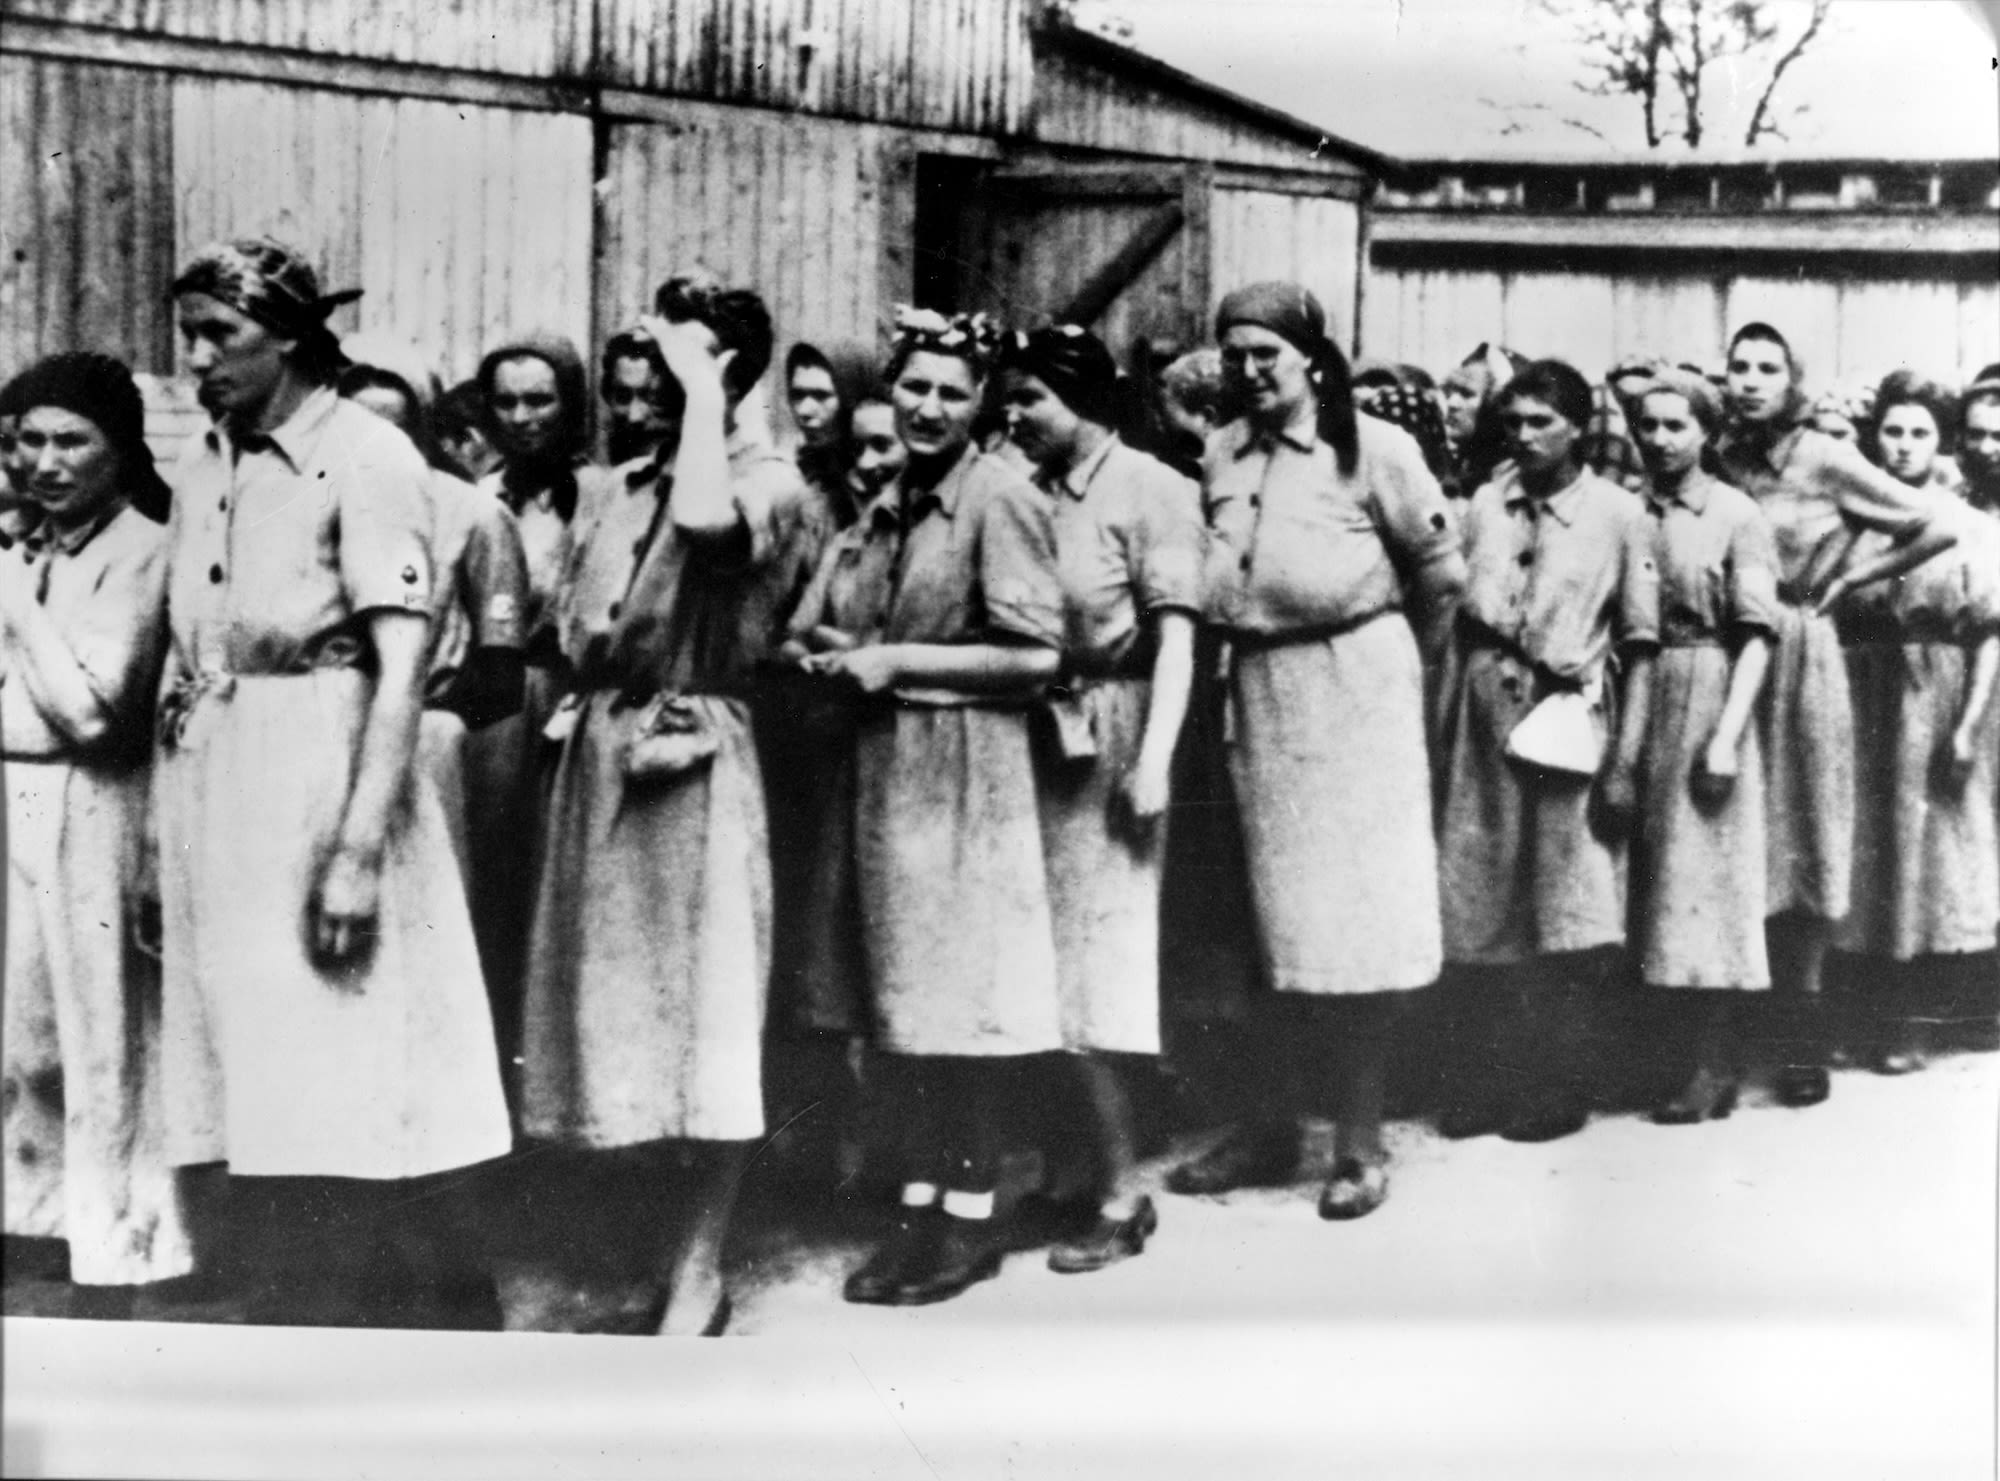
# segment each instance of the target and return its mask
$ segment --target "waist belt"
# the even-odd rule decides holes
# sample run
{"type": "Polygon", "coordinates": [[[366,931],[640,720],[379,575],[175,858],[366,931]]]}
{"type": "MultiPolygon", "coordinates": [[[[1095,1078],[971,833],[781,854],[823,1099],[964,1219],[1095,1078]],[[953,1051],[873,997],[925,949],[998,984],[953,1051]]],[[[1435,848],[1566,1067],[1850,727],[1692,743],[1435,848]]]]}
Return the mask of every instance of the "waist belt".
{"type": "Polygon", "coordinates": [[[172,750],[179,746],[194,708],[205,698],[227,699],[234,694],[239,679],[302,677],[321,672],[347,670],[371,676],[378,671],[373,647],[365,639],[343,632],[307,646],[286,663],[263,668],[220,669],[202,668],[181,672],[161,696],[156,716],[156,736],[161,749],[172,750]]]}
{"type": "Polygon", "coordinates": [[[1223,629],[1223,637],[1236,652],[1254,653],[1285,647],[1319,643],[1353,632],[1381,618],[1397,614],[1400,610],[1392,607],[1379,609],[1359,616],[1277,632],[1265,632],[1243,629],[1223,629]]]}

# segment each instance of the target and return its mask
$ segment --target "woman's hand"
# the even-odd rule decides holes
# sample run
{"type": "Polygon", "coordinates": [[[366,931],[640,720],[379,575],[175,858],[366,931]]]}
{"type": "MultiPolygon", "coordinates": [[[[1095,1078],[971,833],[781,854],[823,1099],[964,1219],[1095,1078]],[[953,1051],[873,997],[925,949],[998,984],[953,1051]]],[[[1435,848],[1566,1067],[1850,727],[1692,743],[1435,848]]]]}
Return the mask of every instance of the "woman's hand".
{"type": "Polygon", "coordinates": [[[342,969],[356,967],[373,949],[378,934],[381,858],[341,847],[330,857],[312,901],[310,927],[317,964],[324,969],[342,969]]]}
{"type": "Polygon", "coordinates": [[[1735,747],[1723,745],[1718,737],[1705,748],[1690,778],[1691,791],[1698,805],[1708,808],[1720,807],[1731,796],[1740,773],[1740,761],[1735,747]]]}
{"type": "Polygon", "coordinates": [[[640,326],[657,346],[667,370],[691,398],[708,391],[722,397],[725,372],[737,353],[732,349],[716,354],[709,348],[713,342],[712,331],[696,321],[672,322],[655,315],[641,316],[640,326]]]}
{"type": "Polygon", "coordinates": [[[1957,796],[1963,793],[1976,767],[1979,754],[1979,737],[1975,729],[1961,725],[1954,732],[1940,759],[1942,763],[1940,779],[1949,796],[1957,796]]]}
{"type": "Polygon", "coordinates": [[[1590,799],[1589,822],[1596,835],[1604,842],[1617,842],[1630,836],[1637,813],[1637,793],[1635,768],[1622,758],[1616,761],[1599,776],[1590,799]]]}
{"type": "Polygon", "coordinates": [[[1170,793],[1170,765],[1155,762],[1143,756],[1121,778],[1112,798],[1113,823],[1140,843],[1148,840],[1156,829],[1168,805],[1170,793]]]}
{"type": "Polygon", "coordinates": [[[902,668],[892,645],[875,645],[816,655],[806,662],[807,671],[845,677],[866,694],[879,694],[892,688],[902,680],[902,668]]]}

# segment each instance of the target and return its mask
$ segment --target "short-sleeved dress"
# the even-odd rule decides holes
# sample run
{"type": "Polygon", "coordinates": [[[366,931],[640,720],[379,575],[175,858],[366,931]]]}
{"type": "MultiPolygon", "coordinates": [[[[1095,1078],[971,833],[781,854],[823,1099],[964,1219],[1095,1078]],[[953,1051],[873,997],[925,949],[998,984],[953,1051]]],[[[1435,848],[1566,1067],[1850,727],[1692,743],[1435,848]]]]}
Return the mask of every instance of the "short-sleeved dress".
{"type": "Polygon", "coordinates": [[[1281,991],[1335,995],[1413,989],[1433,983],[1442,966],[1438,862],[1433,835],[1421,659],[1406,605],[1446,608],[1459,597],[1465,576],[1444,496],[1407,433],[1364,417],[1355,471],[1342,474],[1332,449],[1307,430],[1268,437],[1237,421],[1213,434],[1204,461],[1206,613],[1230,646],[1230,770],[1242,823],[1253,901],[1270,981],[1281,991]]]}
{"type": "MultiPolygon", "coordinates": [[[[1057,967],[1031,751],[1029,692],[1017,698],[910,687],[866,715],[857,733],[855,838],[858,889],[880,1047],[904,1055],[1013,1056],[1063,1047],[1057,967]]],[[[1020,642],[1060,648],[1064,622],[1049,500],[1004,462],[969,447],[935,487],[912,498],[906,524],[901,483],[892,483],[842,539],[859,532],[859,563],[886,583],[880,641],[925,644],[1020,642]]]]}
{"type": "Polygon", "coordinates": [[[1439,841],[1447,960],[1469,966],[1504,966],[1531,958],[1621,943],[1626,933],[1624,848],[1601,839],[1588,822],[1592,780],[1529,769],[1505,755],[1510,734],[1546,695],[1567,688],[1604,695],[1601,733],[1611,738],[1609,666],[1615,650],[1649,648],[1657,641],[1658,583],[1645,504],[1630,493],[1587,472],[1546,500],[1530,496],[1511,467],[1473,496],[1465,521],[1467,585],[1454,656],[1441,701],[1442,767],[1439,841]]]}
{"type": "Polygon", "coordinates": [[[1631,864],[1633,941],[1644,983],[1657,987],[1756,990],[1771,986],[1764,931],[1766,876],[1762,747],[1754,724],[1747,727],[1739,749],[1737,784],[1719,805],[1697,804],[1691,787],[1725,707],[1736,653],[1746,637],[1774,637],[1781,618],[1777,594],[1777,557],[1769,526],[1750,497],[1696,469],[1672,496],[1647,495],[1654,562],[1659,572],[1659,652],[1652,671],[1651,705],[1638,776],[1640,821],[1631,864]]]}
{"type": "Polygon", "coordinates": [[[478,921],[477,869],[490,851],[472,848],[468,835],[468,796],[464,760],[465,724],[450,706],[467,660],[476,648],[519,651],[523,647],[528,586],[525,558],[513,516],[502,503],[453,475],[433,468],[426,482],[433,506],[433,557],[438,574],[433,593],[432,630],[419,754],[434,776],[478,921]]]}
{"type": "Polygon", "coordinates": [[[121,503],[100,522],[3,558],[18,568],[3,579],[33,581],[90,695],[101,738],[85,746],[49,716],[0,653],[0,733],[5,745],[8,860],[4,1035],[0,1033],[0,1135],[4,1135],[4,1210],[7,1233],[67,1239],[72,1279],[83,1284],[137,1284],[185,1274],[193,1265],[164,1143],[158,970],[137,946],[137,906],[149,777],[150,717],[162,654],[165,544],[161,528],[121,503]]]}
{"type": "Polygon", "coordinates": [[[671,522],[671,470],[632,467],[619,489],[579,520],[557,610],[561,650],[575,673],[583,707],[557,762],[530,945],[524,1005],[522,1125],[528,1135],[602,1149],[662,1139],[741,1140],[764,1131],[761,1058],[771,939],[770,873],[765,802],[751,730],[749,693],[752,665],[768,650],[777,625],[785,546],[798,522],[802,490],[795,468],[772,448],[739,433],[729,443],[730,492],[741,518],[735,535],[712,542],[693,541],[671,522]],[[714,744],[712,756],[678,774],[630,777],[624,763],[651,700],[671,697],[714,744]]]}
{"type": "Polygon", "coordinates": [[[1160,886],[1164,828],[1142,841],[1113,826],[1115,798],[1145,739],[1156,645],[1150,620],[1163,611],[1199,615],[1202,537],[1199,495],[1194,483],[1113,436],[1067,475],[1045,484],[1053,506],[1057,560],[1066,611],[1061,703],[1090,739],[1088,757],[1066,758],[1059,745],[1043,744],[1039,752],[1040,812],[1061,989],[1064,1042],[1070,1048],[1154,1054],[1160,1050],[1159,973],[1160,886]]]}
{"type": "Polygon", "coordinates": [[[1772,441],[1741,432],[1725,434],[1717,446],[1720,476],[1756,499],[1772,526],[1778,554],[1781,619],[1771,670],[1759,708],[1765,767],[1768,913],[1796,912],[1834,921],[1847,913],[1851,888],[1855,818],[1854,734],[1849,682],[1832,618],[1813,614],[1810,602],[1852,560],[1855,541],[1867,529],[1906,539],[1923,529],[1935,509],[1930,495],[1907,488],[1863,459],[1850,445],[1808,428],[1792,428],[1772,441]]]}
{"type": "Polygon", "coordinates": [[[1847,662],[1855,720],[1856,760],[1855,882],[1850,908],[1834,939],[1844,951],[1890,960],[1994,950],[2000,914],[2000,847],[1995,828],[1995,773],[2000,754],[2000,705],[1988,704],[1972,775],[1962,789],[1951,786],[1946,768],[1979,645],[2000,630],[2000,523],[1991,516],[1954,503],[1948,517],[1960,543],[1895,581],[1879,583],[1846,597],[1835,615],[1847,662]]]}
{"type": "Polygon", "coordinates": [[[359,966],[322,971],[309,951],[310,896],[340,829],[375,683],[366,618],[383,610],[428,616],[432,605],[431,511],[422,461],[403,435],[367,411],[318,389],[272,434],[237,443],[219,427],[193,440],[178,471],[169,535],[169,654],[161,704],[157,792],[164,919],[166,1072],[171,1152],[178,1163],[228,1162],[236,1173],[399,1179],[456,1168],[505,1153],[511,1145],[490,1017],[459,872],[431,777],[413,761],[381,862],[379,934],[359,966]]]}

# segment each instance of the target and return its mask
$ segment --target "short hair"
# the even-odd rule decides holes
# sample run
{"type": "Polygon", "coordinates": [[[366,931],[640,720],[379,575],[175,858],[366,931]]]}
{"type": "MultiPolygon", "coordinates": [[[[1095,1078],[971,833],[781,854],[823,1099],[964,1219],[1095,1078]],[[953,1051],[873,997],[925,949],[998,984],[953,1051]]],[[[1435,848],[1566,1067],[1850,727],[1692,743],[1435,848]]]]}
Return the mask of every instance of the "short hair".
{"type": "Polygon", "coordinates": [[[1901,368],[1884,377],[1877,390],[1870,425],[1871,433],[1878,434],[1883,420],[1892,408],[1904,405],[1914,405],[1924,410],[1931,416],[1938,435],[1938,452],[1949,454],[1955,445],[1958,422],[1954,395],[1943,384],[1910,368],[1901,368]]]}
{"type": "Polygon", "coordinates": [[[774,346],[774,328],[768,308],[759,294],[746,288],[724,288],[710,279],[681,275],[664,281],[655,294],[654,311],[671,322],[699,322],[713,333],[722,349],[735,352],[725,376],[725,388],[738,399],[748,394],[769,368],[774,346]]]}
{"type": "Polygon", "coordinates": [[[1580,430],[1587,430],[1595,413],[1595,395],[1587,379],[1571,365],[1559,359],[1544,359],[1532,362],[1511,379],[1494,399],[1495,406],[1502,407],[1511,399],[1526,398],[1542,401],[1580,430]]]}

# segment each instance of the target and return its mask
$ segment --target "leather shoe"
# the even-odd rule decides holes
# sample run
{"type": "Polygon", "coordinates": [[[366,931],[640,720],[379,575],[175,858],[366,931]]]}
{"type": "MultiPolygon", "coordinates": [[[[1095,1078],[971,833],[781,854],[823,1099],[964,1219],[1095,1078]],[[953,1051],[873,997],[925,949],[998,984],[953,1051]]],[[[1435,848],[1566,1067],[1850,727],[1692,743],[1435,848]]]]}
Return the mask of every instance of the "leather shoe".
{"type": "Polygon", "coordinates": [[[1150,1197],[1142,1196],[1137,1201],[1133,1214],[1125,1219],[1113,1219],[1100,1214],[1094,1228],[1083,1236],[1055,1247],[1048,1257],[1049,1269],[1061,1273],[1089,1273],[1142,1253],[1147,1240],[1157,1228],[1158,1220],[1156,1209],[1150,1197]]]}
{"type": "Polygon", "coordinates": [[[846,1301],[859,1304],[895,1304],[897,1293],[910,1270],[924,1258],[941,1233],[937,1226],[944,1216],[933,1207],[905,1209],[894,1229],[862,1266],[849,1276],[843,1287],[843,1296],[846,1301]]]}
{"type": "Polygon", "coordinates": [[[1774,1097],[1779,1104],[1791,1108],[1804,1108],[1822,1103],[1830,1097],[1830,1076],[1825,1068],[1818,1066],[1794,1066],[1781,1067],[1776,1076],[1773,1085],[1774,1097]]]}
{"type": "Polygon", "coordinates": [[[1503,1140],[1518,1143],[1543,1143],[1558,1140],[1582,1131],[1589,1122],[1588,1110],[1578,1102],[1561,1102],[1534,1110],[1512,1120],[1500,1133],[1503,1140]]]}
{"type": "Polygon", "coordinates": [[[1868,1067],[1876,1074],[1887,1076],[1902,1076],[1922,1070],[1926,1063],[1923,1055],[1914,1049],[1901,1047],[1883,1050],[1871,1059],[1868,1067]]]}
{"type": "Polygon", "coordinates": [[[954,1298],[973,1285],[998,1275],[1005,1236],[992,1219],[972,1220],[941,1214],[936,1222],[943,1226],[940,1235],[926,1244],[916,1260],[906,1267],[891,1299],[893,1304],[907,1306],[933,1304],[954,1298]]]}
{"type": "Polygon", "coordinates": [[[1381,1163],[1367,1163],[1348,1157],[1337,1164],[1318,1201],[1318,1216],[1328,1221],[1345,1221],[1359,1218],[1373,1212],[1385,1202],[1388,1190],[1386,1167],[1381,1163]]]}
{"type": "Polygon", "coordinates": [[[1293,1180],[1299,1167],[1299,1147],[1296,1129],[1288,1126],[1281,1131],[1265,1128],[1233,1132],[1203,1155],[1171,1171],[1164,1184],[1170,1192],[1194,1196],[1219,1194],[1243,1187],[1281,1186],[1293,1180]]]}

